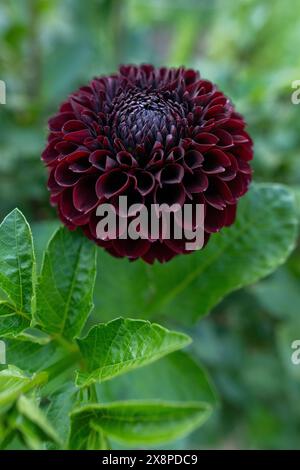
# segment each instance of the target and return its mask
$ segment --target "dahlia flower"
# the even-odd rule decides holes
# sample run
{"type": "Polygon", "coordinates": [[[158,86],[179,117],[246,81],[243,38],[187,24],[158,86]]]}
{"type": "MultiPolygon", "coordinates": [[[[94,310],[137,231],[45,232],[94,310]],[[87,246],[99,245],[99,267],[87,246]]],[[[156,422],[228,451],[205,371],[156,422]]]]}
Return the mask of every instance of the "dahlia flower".
{"type": "Polygon", "coordinates": [[[236,111],[230,100],[210,81],[201,78],[198,72],[183,68],[156,68],[150,65],[122,65],[116,74],[96,78],[72,94],[62,103],[57,114],[49,120],[49,134],[47,147],[41,156],[49,171],[48,187],[51,194],[51,203],[56,206],[61,220],[71,231],[79,227],[86,236],[115,256],[133,259],[141,258],[148,263],[168,261],[176,255],[188,252],[185,248],[184,240],[145,237],[138,240],[100,239],[96,235],[97,217],[96,212],[99,205],[110,202],[115,206],[118,196],[127,196],[129,203],[154,204],[203,204],[205,213],[204,228],[206,244],[211,234],[234,223],[238,199],[246,193],[251,179],[251,169],[249,163],[253,156],[252,141],[245,129],[245,120],[236,111]]]}

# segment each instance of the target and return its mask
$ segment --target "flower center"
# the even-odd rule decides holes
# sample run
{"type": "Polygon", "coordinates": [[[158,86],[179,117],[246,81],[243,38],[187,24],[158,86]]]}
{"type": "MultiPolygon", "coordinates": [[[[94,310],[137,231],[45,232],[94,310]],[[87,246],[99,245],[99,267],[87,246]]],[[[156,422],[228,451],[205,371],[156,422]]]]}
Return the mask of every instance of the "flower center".
{"type": "Polygon", "coordinates": [[[156,140],[159,134],[165,136],[173,131],[172,126],[176,126],[184,117],[184,111],[183,107],[172,99],[170,92],[160,92],[131,89],[126,93],[122,93],[115,98],[112,103],[113,109],[111,116],[113,128],[116,135],[124,141],[127,145],[132,146],[143,143],[147,139],[156,140]]]}

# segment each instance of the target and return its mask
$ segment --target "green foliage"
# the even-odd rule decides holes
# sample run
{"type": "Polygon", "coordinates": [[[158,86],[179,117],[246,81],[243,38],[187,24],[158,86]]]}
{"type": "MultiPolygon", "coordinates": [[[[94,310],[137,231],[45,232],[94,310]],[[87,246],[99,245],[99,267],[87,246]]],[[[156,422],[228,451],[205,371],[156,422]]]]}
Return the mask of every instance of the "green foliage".
{"type": "Polygon", "coordinates": [[[170,400],[176,402],[194,402],[198,400],[208,403],[214,406],[219,402],[213,387],[209,380],[205,371],[190,355],[183,351],[179,351],[171,354],[145,368],[142,368],[121,376],[116,379],[97,386],[97,390],[105,402],[116,401],[123,399],[128,400],[154,400],[158,397],[164,401],[170,400]]]}
{"type": "Polygon", "coordinates": [[[7,216],[0,225],[0,288],[4,291],[10,301],[0,303],[0,335],[8,334],[13,335],[17,334],[30,324],[31,318],[31,309],[34,293],[35,260],[34,258],[32,237],[30,229],[23,215],[16,209],[7,216]]]}
{"type": "Polygon", "coordinates": [[[91,449],[87,444],[90,440],[90,436],[91,432],[105,433],[119,442],[131,445],[152,445],[175,439],[191,431],[205,422],[211,412],[211,408],[208,404],[202,403],[189,403],[139,402],[132,401],[130,402],[116,402],[112,404],[98,405],[87,405],[74,410],[71,415],[72,424],[71,425],[70,446],[74,449],[91,449]]]}
{"type": "MultiPolygon", "coordinates": [[[[186,354],[175,351],[188,345],[192,341],[188,335],[169,330],[149,321],[120,318],[93,326],[84,337],[80,338],[92,306],[93,291],[96,271],[96,248],[79,232],[71,232],[64,228],[58,228],[45,251],[40,275],[35,278],[35,257],[30,229],[22,214],[15,209],[2,223],[0,232],[3,242],[1,252],[3,261],[2,286],[10,300],[2,302],[2,317],[7,318],[25,310],[27,320],[23,325],[19,322],[2,328],[1,337],[6,338],[7,358],[10,364],[0,372],[0,446],[5,449],[15,438],[30,449],[51,448],[94,449],[122,445],[154,445],[178,439],[196,429],[208,419],[216,405],[216,396],[202,368],[186,354]],[[147,365],[149,369],[144,376],[141,368],[147,365]],[[49,405],[42,405],[44,397],[49,405]]],[[[256,186],[244,204],[235,229],[229,229],[223,239],[216,237],[214,258],[209,252],[203,268],[196,270],[208,294],[212,291],[213,301],[208,298],[200,308],[205,309],[219,300],[218,283],[226,280],[225,267],[230,262],[235,271],[222,295],[268,273],[284,260],[293,246],[296,235],[295,209],[291,194],[284,186],[256,186]],[[204,274],[208,275],[211,263],[213,267],[211,277],[205,280],[204,274]],[[255,264],[251,258],[259,256],[259,262],[255,264]],[[251,269],[250,276],[244,273],[244,268],[251,269]],[[241,251],[242,263],[236,255],[241,251]]],[[[186,272],[182,269],[181,276],[185,278],[186,272]]]]}
{"type": "Polygon", "coordinates": [[[4,301],[0,301],[0,334],[4,336],[13,336],[19,333],[25,329],[30,323],[29,319],[18,313],[16,313],[15,307],[11,305],[11,303],[4,301]]]}
{"type": "Polygon", "coordinates": [[[140,260],[129,267],[132,274],[128,277],[129,262],[125,260],[120,261],[105,255],[105,265],[109,267],[103,272],[99,270],[99,280],[107,292],[107,296],[96,295],[96,307],[108,318],[111,313],[116,314],[121,302],[131,314],[138,315],[142,312],[149,317],[158,314],[171,316],[185,323],[191,323],[210,311],[227,294],[237,289],[250,284],[267,275],[284,262],[295,245],[298,224],[293,193],[288,189],[279,185],[254,184],[247,195],[240,202],[237,221],[234,225],[215,235],[204,250],[192,255],[178,257],[165,265],[156,264],[151,269],[140,260]],[[114,296],[114,286],[117,282],[118,288],[118,296],[114,296]]]}
{"type": "Polygon", "coordinates": [[[77,341],[88,372],[78,373],[77,382],[79,386],[87,386],[94,382],[102,382],[134,369],[148,364],[155,361],[163,356],[188,345],[191,341],[189,337],[181,333],[172,332],[156,324],[152,324],[146,321],[119,318],[106,324],[101,324],[93,327],[85,338],[77,341]]]}
{"type": "MultiPolygon", "coordinates": [[[[83,339],[75,339],[80,336],[91,309],[96,267],[95,247],[79,232],[70,232],[65,228],[58,229],[45,252],[41,273],[37,280],[32,275],[35,263],[31,233],[25,219],[18,211],[14,211],[2,224],[2,238],[10,237],[10,229],[19,243],[2,243],[3,271],[2,284],[16,305],[23,305],[26,292],[31,296],[36,290],[36,303],[32,301],[32,309],[28,314],[29,321],[24,323],[23,327],[2,329],[1,337],[6,339],[7,359],[11,365],[6,366],[0,373],[0,446],[5,449],[13,439],[18,439],[28,448],[34,449],[49,448],[107,448],[109,436],[128,444],[135,442],[140,443],[165,442],[187,433],[199,426],[208,418],[212,410],[212,401],[206,402],[196,398],[193,402],[157,402],[118,401],[109,405],[99,402],[95,385],[158,360],[164,356],[188,345],[191,340],[187,335],[171,331],[147,321],[119,318],[106,324],[94,325],[83,339]],[[18,297],[13,288],[15,279],[18,279],[18,297]],[[12,269],[6,269],[7,260],[11,261],[12,269]],[[11,225],[11,218],[14,222],[17,214],[19,223],[11,225]],[[83,422],[78,436],[78,421],[83,422]],[[49,404],[42,405],[44,397],[49,404]],[[66,441],[68,433],[71,437],[66,441]]],[[[7,310],[10,303],[3,301],[3,317],[11,314],[7,310]]],[[[208,382],[203,380],[208,398],[212,395],[208,382]]],[[[202,384],[202,371],[195,368],[202,384]]]]}
{"type": "MultiPolygon", "coordinates": [[[[0,107],[0,214],[2,218],[16,206],[20,207],[32,222],[37,262],[40,267],[46,242],[58,224],[48,202],[45,171],[39,157],[44,146],[46,122],[67,94],[96,75],[114,71],[119,63],[151,62],[157,65],[183,65],[199,69],[203,77],[211,79],[230,96],[240,112],[244,113],[255,144],[254,168],[256,181],[274,181],[290,184],[295,191],[299,203],[300,162],[299,158],[300,132],[299,107],[291,104],[291,82],[299,78],[299,55],[297,45],[300,38],[297,10],[299,0],[264,2],[260,0],[234,1],[165,0],[89,0],[88,5],[80,0],[11,0],[1,3],[0,58],[1,79],[7,82],[7,104],[0,107]]],[[[222,404],[202,428],[171,446],[183,448],[231,447],[236,448],[299,448],[299,369],[291,361],[291,342],[299,338],[299,310],[300,250],[296,249],[286,264],[265,280],[258,281],[282,262],[291,248],[292,228],[289,235],[276,224],[282,216],[287,231],[288,219],[293,226],[290,196],[286,193],[285,203],[280,199],[281,212],[276,205],[278,187],[271,189],[274,196],[269,213],[259,210],[259,228],[266,236],[259,248],[252,242],[252,257],[243,258],[249,270],[239,262],[240,252],[232,246],[205,268],[201,276],[196,273],[209,253],[200,253],[179,258],[164,266],[147,267],[142,264],[113,259],[101,251],[94,302],[96,307],[87,325],[125,315],[149,318],[171,328],[194,324],[187,332],[194,340],[189,353],[175,352],[151,364],[96,385],[101,401],[139,400],[212,401],[211,388],[199,360],[213,377],[222,404]],[[223,264],[228,280],[217,270],[213,293],[208,294],[206,273],[223,264]],[[273,243],[278,233],[281,256],[270,249],[269,238],[273,243]],[[207,310],[213,307],[213,315],[194,323],[207,310]],[[233,293],[234,288],[255,284],[233,293]],[[193,274],[183,283],[190,268],[193,274]],[[267,259],[269,268],[262,266],[267,259]],[[269,217],[274,209],[277,215],[269,217]]],[[[29,329],[32,313],[36,319],[34,301],[24,316],[20,315],[17,297],[10,299],[1,282],[0,335],[5,341],[7,362],[21,368],[27,378],[40,371],[60,365],[61,373],[42,387],[42,395],[52,399],[48,406],[36,400],[56,429],[64,446],[69,430],[69,413],[79,400],[78,390],[74,384],[75,370],[79,368],[77,347],[72,338],[58,335],[55,340],[38,326],[29,329]]],[[[15,423],[16,403],[0,420],[0,440],[4,446],[31,447],[43,446],[39,433],[28,430],[29,442],[24,441],[24,433],[8,426],[7,419],[15,423]]],[[[90,437],[90,445],[98,448],[107,446],[106,438],[95,431],[90,437]]],[[[218,248],[230,231],[223,231],[206,249],[218,248]]],[[[35,296],[29,294],[31,282],[25,287],[27,307],[35,296]]],[[[256,215],[253,194],[260,198],[256,188],[252,194],[251,217],[256,215]]],[[[244,223],[242,211],[246,200],[239,207],[239,227],[244,223]]],[[[15,276],[12,289],[18,297],[18,280],[15,276]]],[[[47,447],[56,446],[49,435],[47,447]]],[[[3,255],[0,243],[1,274],[3,255]]],[[[19,230],[28,231],[22,222],[19,230]]],[[[57,291],[50,303],[59,297],[57,291]]]]}
{"type": "Polygon", "coordinates": [[[61,228],[56,233],[51,241],[45,254],[42,269],[37,288],[37,307],[35,317],[35,321],[40,324],[45,331],[53,335],[61,335],[67,338],[73,338],[79,335],[93,306],[92,298],[96,269],[96,247],[91,247],[90,242],[78,233],[73,233],[61,228]]]}
{"type": "Polygon", "coordinates": [[[23,437],[28,446],[33,449],[40,449],[43,445],[45,441],[49,441],[59,445],[61,444],[58,436],[53,427],[44,414],[34,401],[27,398],[26,396],[22,395],[17,402],[17,407],[18,415],[15,424],[15,429],[22,434],[23,437]]]}
{"type": "Polygon", "coordinates": [[[9,405],[14,403],[23,393],[25,393],[34,387],[42,383],[47,379],[47,374],[43,373],[35,374],[32,377],[28,376],[14,366],[8,366],[8,368],[4,370],[0,371],[0,412],[3,412],[9,405]]]}

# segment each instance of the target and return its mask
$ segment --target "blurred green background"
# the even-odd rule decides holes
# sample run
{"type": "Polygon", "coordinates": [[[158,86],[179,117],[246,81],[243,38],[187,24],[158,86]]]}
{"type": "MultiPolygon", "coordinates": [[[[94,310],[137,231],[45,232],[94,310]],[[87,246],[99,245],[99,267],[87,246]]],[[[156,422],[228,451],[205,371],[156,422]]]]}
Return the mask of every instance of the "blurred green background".
{"type": "MultiPolygon", "coordinates": [[[[0,78],[7,84],[7,105],[0,105],[0,219],[17,205],[34,225],[38,243],[42,243],[45,221],[56,219],[55,212],[48,204],[48,194],[45,188],[46,173],[39,159],[45,141],[47,120],[67,94],[97,75],[114,72],[119,63],[148,62],[158,65],[193,67],[200,70],[202,76],[216,82],[222,90],[232,98],[239,111],[245,114],[255,145],[255,180],[284,182],[298,190],[300,178],[300,107],[291,103],[291,82],[300,78],[300,58],[298,46],[300,39],[300,1],[212,0],[54,0],[0,0],[0,78]]],[[[192,329],[195,353],[206,366],[221,397],[221,407],[212,420],[190,438],[186,445],[192,448],[269,448],[273,449],[300,448],[300,368],[291,363],[291,341],[300,338],[300,251],[296,250],[287,264],[270,277],[256,285],[227,297],[215,311],[192,329]]]]}

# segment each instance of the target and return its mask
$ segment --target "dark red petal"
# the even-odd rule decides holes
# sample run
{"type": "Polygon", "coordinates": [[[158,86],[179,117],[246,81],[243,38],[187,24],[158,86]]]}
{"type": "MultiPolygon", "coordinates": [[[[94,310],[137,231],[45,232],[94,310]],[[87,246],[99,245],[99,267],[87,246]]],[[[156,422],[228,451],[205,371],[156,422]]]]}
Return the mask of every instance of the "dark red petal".
{"type": "Polygon", "coordinates": [[[66,112],[71,112],[72,110],[72,108],[69,102],[70,101],[66,101],[62,103],[59,109],[59,110],[61,113],[66,112]]]}
{"type": "Polygon", "coordinates": [[[230,159],[231,163],[231,165],[227,167],[226,167],[225,171],[219,174],[218,173],[218,178],[222,179],[224,181],[229,181],[235,178],[238,171],[237,159],[236,158],[232,153],[228,152],[226,154],[229,159],[230,159]]]}
{"type": "Polygon", "coordinates": [[[184,176],[184,170],[182,166],[182,165],[174,163],[175,164],[169,164],[164,167],[157,175],[157,180],[159,181],[160,185],[167,184],[171,184],[180,183],[182,180],[184,176]]]}
{"type": "Polygon", "coordinates": [[[54,175],[56,181],[60,186],[65,187],[70,187],[75,185],[78,180],[79,180],[80,176],[78,173],[75,173],[69,169],[69,167],[68,163],[62,162],[56,168],[54,175]]]}
{"type": "Polygon", "coordinates": [[[184,156],[184,162],[187,167],[191,169],[193,169],[201,167],[204,160],[204,158],[202,154],[198,151],[194,150],[189,150],[184,156]]]}
{"type": "Polygon", "coordinates": [[[85,138],[90,137],[90,131],[87,129],[83,129],[77,131],[71,132],[67,134],[65,134],[64,138],[66,141],[70,141],[74,143],[83,143],[85,138]]]}
{"type": "Polygon", "coordinates": [[[252,170],[248,162],[244,160],[240,159],[237,159],[237,163],[239,171],[246,174],[250,175],[252,172],[252,170]]]}
{"type": "Polygon", "coordinates": [[[86,213],[96,206],[98,204],[99,200],[96,193],[95,186],[97,180],[96,177],[91,175],[92,176],[86,176],[81,178],[75,186],[73,190],[73,202],[74,206],[78,211],[86,213]]]}
{"type": "Polygon", "coordinates": [[[166,204],[170,206],[174,204],[179,204],[181,207],[184,203],[185,199],[185,195],[184,186],[181,184],[167,184],[169,185],[165,185],[162,187],[157,187],[155,195],[155,203],[160,204],[166,204]]]}
{"type": "Polygon", "coordinates": [[[172,148],[172,149],[169,154],[167,158],[168,161],[178,161],[182,159],[184,155],[184,151],[183,147],[179,146],[172,148]]]}
{"type": "Polygon", "coordinates": [[[193,230],[203,224],[202,215],[205,215],[206,205],[205,198],[202,193],[198,193],[193,195],[193,199],[186,204],[185,203],[184,209],[181,213],[177,212],[174,215],[175,220],[177,225],[188,230],[193,230]],[[186,217],[184,217],[184,213],[186,209],[188,204],[192,207],[192,220],[186,217]]]}
{"type": "Polygon", "coordinates": [[[62,222],[69,230],[74,231],[78,226],[65,217],[61,211],[61,210],[58,204],[58,213],[59,217],[62,222]]]}
{"type": "Polygon", "coordinates": [[[253,157],[253,151],[251,147],[244,145],[239,145],[241,146],[237,146],[231,149],[231,152],[237,157],[246,161],[250,161],[253,157]]]}
{"type": "Polygon", "coordinates": [[[71,170],[76,173],[85,173],[90,170],[91,166],[91,164],[87,158],[85,157],[81,157],[83,158],[80,158],[69,165],[70,170],[71,170]]]}
{"type": "Polygon", "coordinates": [[[58,143],[60,139],[54,139],[48,144],[46,148],[43,152],[42,154],[42,158],[47,165],[49,165],[53,163],[57,158],[59,154],[57,150],[55,148],[56,144],[58,143]]]}
{"type": "Polygon", "coordinates": [[[188,69],[184,71],[184,77],[185,83],[189,88],[189,86],[192,87],[195,81],[199,79],[199,73],[197,72],[192,69],[188,69]]]}
{"type": "Polygon", "coordinates": [[[78,148],[78,149],[71,153],[67,155],[60,155],[58,160],[66,163],[66,162],[70,164],[82,158],[88,158],[89,154],[89,153],[86,149],[82,149],[78,148]]]}
{"type": "Polygon", "coordinates": [[[86,130],[87,128],[87,126],[81,121],[73,119],[66,122],[63,126],[62,131],[66,134],[73,132],[75,132],[81,130],[86,130]]]}
{"type": "Polygon", "coordinates": [[[95,168],[97,168],[103,171],[106,171],[112,169],[116,164],[112,157],[112,153],[106,150],[96,150],[90,155],[89,160],[95,168]]]}
{"type": "Polygon", "coordinates": [[[149,264],[153,264],[155,260],[157,260],[161,263],[167,262],[168,261],[172,259],[177,253],[175,252],[166,245],[166,243],[159,241],[155,241],[157,242],[152,243],[149,249],[141,258],[149,264]]]}
{"type": "Polygon", "coordinates": [[[186,249],[186,243],[190,243],[194,241],[193,240],[177,239],[166,239],[165,241],[165,245],[176,254],[185,254],[190,253],[190,251],[186,249]]]}
{"type": "Polygon", "coordinates": [[[219,210],[223,210],[226,206],[226,204],[222,196],[219,194],[212,192],[206,192],[205,195],[205,199],[209,205],[219,210]]]}
{"type": "Polygon", "coordinates": [[[214,118],[221,113],[225,112],[224,111],[224,106],[222,105],[216,105],[211,107],[210,107],[204,112],[203,117],[206,119],[214,118]]]}
{"type": "Polygon", "coordinates": [[[209,181],[207,175],[203,173],[201,169],[195,169],[193,173],[186,173],[184,177],[183,183],[186,190],[189,194],[195,193],[199,193],[205,191],[208,187],[209,181]]]}
{"type": "Polygon", "coordinates": [[[209,192],[215,192],[213,193],[219,194],[224,201],[229,204],[234,204],[236,201],[236,199],[232,194],[228,185],[224,181],[217,177],[212,177],[210,181],[210,183],[206,197],[209,192]]]}
{"type": "Polygon", "coordinates": [[[56,181],[54,176],[55,170],[56,169],[52,169],[49,175],[47,187],[51,192],[53,196],[55,196],[61,192],[63,191],[63,189],[56,181]]]}
{"type": "Polygon", "coordinates": [[[97,239],[97,225],[100,219],[99,218],[96,214],[96,210],[95,210],[90,213],[90,217],[89,221],[88,230],[89,231],[91,236],[93,239],[97,239]]]}
{"type": "Polygon", "coordinates": [[[246,191],[248,187],[248,183],[247,176],[249,175],[243,175],[245,174],[238,173],[236,177],[232,180],[227,183],[230,190],[232,194],[235,198],[238,198],[242,196],[246,191]]]}
{"type": "Polygon", "coordinates": [[[228,104],[228,99],[221,93],[219,92],[217,92],[213,94],[214,98],[210,101],[210,108],[213,105],[219,105],[226,106],[224,105],[228,104]]]}
{"type": "Polygon", "coordinates": [[[69,221],[73,224],[78,226],[87,224],[89,220],[89,214],[83,214],[74,207],[73,200],[72,190],[65,190],[62,194],[59,203],[59,208],[63,216],[69,221]]]}
{"type": "Polygon", "coordinates": [[[246,143],[251,142],[251,140],[247,133],[246,132],[242,132],[239,134],[232,135],[232,136],[234,143],[238,145],[246,143]]]}
{"type": "MultiPolygon", "coordinates": [[[[112,242],[109,242],[110,244],[107,242],[104,242],[103,245],[105,249],[108,253],[116,258],[123,258],[123,256],[117,253],[117,252],[112,245],[112,242]]],[[[101,246],[102,246],[101,241],[99,243],[97,240],[97,244],[101,246]]]]}
{"type": "Polygon", "coordinates": [[[155,180],[152,174],[149,172],[141,170],[137,170],[134,174],[137,182],[136,185],[137,190],[144,196],[145,196],[150,193],[153,189],[155,184],[155,180]]]}
{"type": "Polygon", "coordinates": [[[242,119],[240,119],[230,118],[226,123],[224,126],[224,128],[230,132],[232,134],[237,132],[232,132],[238,130],[243,129],[244,125],[244,123],[242,119]]]}
{"type": "Polygon", "coordinates": [[[76,150],[78,149],[78,145],[70,142],[63,141],[59,141],[56,145],[55,148],[58,152],[59,153],[63,155],[67,155],[72,153],[76,150]]]}
{"type": "Polygon", "coordinates": [[[117,169],[111,171],[103,175],[99,178],[96,184],[96,192],[99,199],[104,197],[108,198],[119,195],[125,191],[128,187],[130,183],[130,180],[127,174],[117,169]]]}
{"type": "Polygon", "coordinates": [[[127,167],[133,167],[137,165],[137,161],[134,158],[130,153],[125,151],[121,151],[120,153],[119,151],[116,157],[116,158],[119,164],[124,166],[127,167]]]}
{"type": "Polygon", "coordinates": [[[112,245],[116,252],[121,256],[131,258],[135,258],[142,257],[149,250],[151,243],[147,240],[142,239],[134,240],[126,239],[128,240],[113,240],[112,245]]]}
{"type": "Polygon", "coordinates": [[[226,211],[224,210],[219,210],[211,206],[208,206],[207,209],[205,217],[205,229],[208,233],[212,233],[217,232],[225,225],[226,217],[226,211]]]}
{"type": "Polygon", "coordinates": [[[149,162],[146,166],[146,168],[150,168],[153,167],[158,166],[163,163],[164,159],[164,153],[162,149],[158,149],[153,153],[149,162]]]}
{"type": "Polygon", "coordinates": [[[204,157],[204,161],[202,167],[203,171],[208,174],[216,174],[221,173],[225,171],[226,167],[230,167],[231,163],[231,161],[229,157],[222,151],[218,149],[214,149],[206,153],[204,157]]]}
{"type": "Polygon", "coordinates": [[[235,221],[237,208],[236,204],[234,205],[228,205],[225,210],[226,212],[225,226],[229,226],[232,225],[235,221]]]}
{"type": "Polygon", "coordinates": [[[118,214],[122,217],[134,216],[136,215],[136,211],[141,209],[144,203],[144,196],[136,189],[132,185],[125,190],[127,191],[123,194],[117,195],[113,197],[110,201],[114,206],[118,214]],[[122,196],[126,196],[126,208],[127,212],[124,214],[123,207],[118,203],[120,202],[119,197],[122,196]]]}
{"type": "Polygon", "coordinates": [[[74,118],[74,114],[71,112],[63,112],[58,114],[53,117],[48,121],[49,129],[53,131],[60,131],[65,123],[69,120],[74,118]]]}
{"type": "Polygon", "coordinates": [[[57,206],[58,203],[60,199],[61,193],[55,193],[54,191],[54,193],[50,195],[50,205],[53,207],[57,206]]]}
{"type": "Polygon", "coordinates": [[[214,133],[219,139],[218,143],[218,147],[223,148],[229,148],[233,146],[234,144],[232,136],[230,133],[222,129],[218,128],[214,131],[214,133]]]}
{"type": "Polygon", "coordinates": [[[194,140],[196,144],[194,144],[195,148],[200,152],[204,152],[210,149],[216,145],[219,139],[215,135],[205,132],[201,132],[195,136],[194,140]]]}

